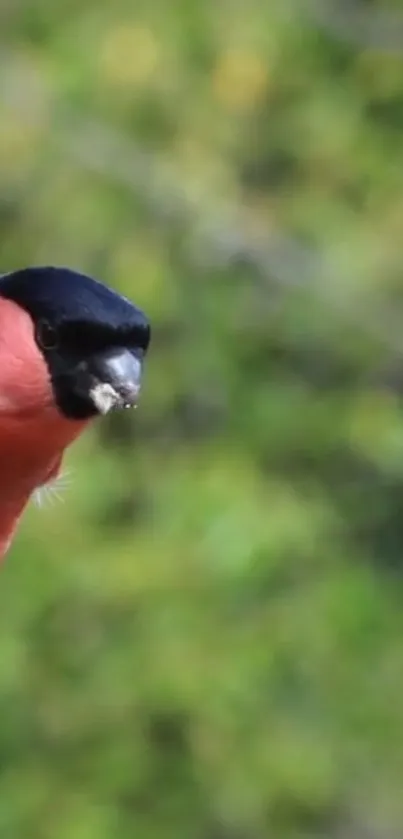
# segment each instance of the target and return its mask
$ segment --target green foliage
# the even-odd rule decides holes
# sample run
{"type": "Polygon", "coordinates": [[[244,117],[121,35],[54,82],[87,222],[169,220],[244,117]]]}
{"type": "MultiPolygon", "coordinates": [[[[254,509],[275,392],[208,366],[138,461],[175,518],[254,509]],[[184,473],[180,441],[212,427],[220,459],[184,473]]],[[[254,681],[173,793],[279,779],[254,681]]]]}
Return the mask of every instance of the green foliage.
{"type": "MultiPolygon", "coordinates": [[[[303,4],[185,0],[52,2],[21,0],[1,9],[0,188],[1,270],[37,263],[68,264],[101,277],[145,307],[153,323],[153,338],[140,410],[100,422],[69,452],[70,485],[60,502],[29,510],[2,572],[0,594],[0,834],[8,839],[305,839],[365,836],[402,835],[403,650],[402,565],[403,430],[398,396],[402,315],[403,54],[345,41],[314,23],[303,4]]],[[[369,15],[389,4],[375,1],[359,7],[369,15]]]]}

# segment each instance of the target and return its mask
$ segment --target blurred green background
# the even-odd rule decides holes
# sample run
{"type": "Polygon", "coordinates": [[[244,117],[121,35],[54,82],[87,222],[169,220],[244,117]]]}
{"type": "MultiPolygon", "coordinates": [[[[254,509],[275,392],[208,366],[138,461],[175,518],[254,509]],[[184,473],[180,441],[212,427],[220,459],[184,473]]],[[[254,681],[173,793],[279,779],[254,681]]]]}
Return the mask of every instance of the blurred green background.
{"type": "Polygon", "coordinates": [[[100,422],[75,445],[65,461],[68,485],[42,508],[30,507],[0,577],[0,838],[11,839],[397,839],[403,835],[403,425],[401,412],[403,292],[403,6],[386,0],[345,4],[311,0],[136,0],[4,0],[0,12],[0,265],[4,271],[32,264],[64,264],[92,273],[133,298],[151,316],[153,336],[140,408],[100,422]]]}

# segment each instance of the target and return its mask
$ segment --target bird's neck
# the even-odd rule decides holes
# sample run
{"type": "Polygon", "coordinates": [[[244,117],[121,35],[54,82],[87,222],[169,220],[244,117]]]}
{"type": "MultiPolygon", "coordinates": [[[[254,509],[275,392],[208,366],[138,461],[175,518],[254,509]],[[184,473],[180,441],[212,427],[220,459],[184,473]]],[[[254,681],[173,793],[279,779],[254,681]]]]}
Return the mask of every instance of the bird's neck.
{"type": "Polygon", "coordinates": [[[5,555],[22,514],[34,490],[58,475],[65,449],[83,429],[83,423],[67,421],[61,418],[55,423],[54,415],[50,414],[39,417],[34,416],[8,417],[0,414],[0,560],[5,555]]]}

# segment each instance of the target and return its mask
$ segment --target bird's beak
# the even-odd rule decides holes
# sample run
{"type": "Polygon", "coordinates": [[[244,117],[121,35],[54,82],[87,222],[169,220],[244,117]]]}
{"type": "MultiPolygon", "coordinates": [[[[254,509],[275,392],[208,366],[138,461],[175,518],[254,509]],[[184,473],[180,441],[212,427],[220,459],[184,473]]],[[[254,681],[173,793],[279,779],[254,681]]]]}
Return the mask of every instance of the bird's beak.
{"type": "Polygon", "coordinates": [[[110,349],[98,354],[91,359],[91,372],[94,382],[90,389],[89,394],[94,406],[100,414],[106,414],[114,408],[128,408],[136,406],[141,386],[142,366],[142,352],[121,347],[110,349]]]}

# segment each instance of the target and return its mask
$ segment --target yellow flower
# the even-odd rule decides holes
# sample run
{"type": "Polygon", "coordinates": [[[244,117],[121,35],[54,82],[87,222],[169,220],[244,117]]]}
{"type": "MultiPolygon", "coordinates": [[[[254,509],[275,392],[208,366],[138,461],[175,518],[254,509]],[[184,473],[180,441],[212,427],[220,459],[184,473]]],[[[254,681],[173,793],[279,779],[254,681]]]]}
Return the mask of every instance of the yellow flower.
{"type": "Polygon", "coordinates": [[[157,67],[160,56],[160,49],[159,44],[151,30],[143,26],[128,24],[117,26],[108,33],[100,49],[99,61],[101,74],[107,83],[123,88],[142,86],[149,81],[157,67]]]}
{"type": "Polygon", "coordinates": [[[258,54],[239,48],[231,48],[221,56],[215,68],[212,81],[213,89],[213,95],[226,107],[232,110],[242,110],[250,108],[263,98],[268,82],[268,68],[266,63],[258,54]]]}

